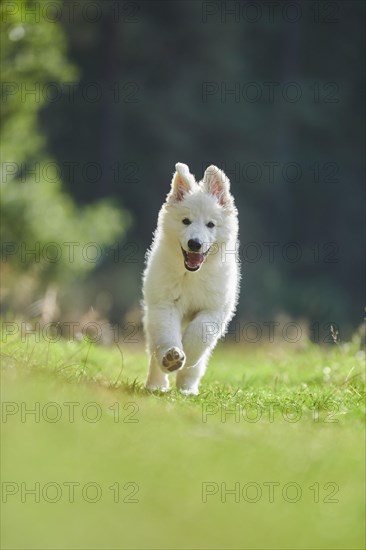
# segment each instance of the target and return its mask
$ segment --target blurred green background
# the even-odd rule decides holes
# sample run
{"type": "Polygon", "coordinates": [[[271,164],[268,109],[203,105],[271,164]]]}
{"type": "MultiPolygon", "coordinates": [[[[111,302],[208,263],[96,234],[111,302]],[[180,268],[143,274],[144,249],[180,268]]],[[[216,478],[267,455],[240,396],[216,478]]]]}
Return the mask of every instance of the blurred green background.
{"type": "Polygon", "coordinates": [[[57,321],[68,318],[79,320],[94,308],[92,317],[115,323],[140,320],[139,301],[145,250],[150,244],[159,209],[168,190],[176,161],[186,162],[199,179],[210,162],[227,171],[239,211],[243,281],[237,318],[247,321],[275,320],[280,314],[323,326],[331,322],[339,327],[341,338],[348,338],[362,321],[363,250],[360,243],[363,232],[364,129],[364,2],[294,2],[290,3],[170,1],[128,2],[26,2],[2,1],[2,192],[1,213],[3,274],[1,297],[2,314],[57,321]]]}

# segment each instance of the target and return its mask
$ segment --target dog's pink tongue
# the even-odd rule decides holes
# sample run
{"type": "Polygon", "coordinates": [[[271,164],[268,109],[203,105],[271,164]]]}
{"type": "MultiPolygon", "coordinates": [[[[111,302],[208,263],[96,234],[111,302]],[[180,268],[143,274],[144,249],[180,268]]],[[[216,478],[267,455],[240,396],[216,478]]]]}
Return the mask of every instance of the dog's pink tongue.
{"type": "Polygon", "coordinates": [[[187,255],[187,264],[192,268],[199,266],[202,263],[203,259],[203,254],[188,252],[187,255]]]}

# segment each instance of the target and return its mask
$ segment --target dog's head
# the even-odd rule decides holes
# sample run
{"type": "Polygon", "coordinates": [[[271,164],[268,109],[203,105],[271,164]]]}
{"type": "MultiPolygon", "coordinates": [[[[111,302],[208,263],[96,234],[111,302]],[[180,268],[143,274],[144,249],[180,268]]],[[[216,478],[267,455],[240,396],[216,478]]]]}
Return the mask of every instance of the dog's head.
{"type": "Polygon", "coordinates": [[[190,172],[188,166],[181,163],[177,163],[166,205],[167,211],[170,212],[168,230],[177,236],[182,252],[185,268],[192,272],[199,270],[208,254],[216,252],[219,245],[230,240],[230,233],[235,231],[236,225],[236,211],[232,195],[230,193],[230,183],[223,171],[212,165],[206,169],[203,179],[198,183],[190,172]],[[229,217],[234,218],[235,222],[230,224],[229,217]]]}

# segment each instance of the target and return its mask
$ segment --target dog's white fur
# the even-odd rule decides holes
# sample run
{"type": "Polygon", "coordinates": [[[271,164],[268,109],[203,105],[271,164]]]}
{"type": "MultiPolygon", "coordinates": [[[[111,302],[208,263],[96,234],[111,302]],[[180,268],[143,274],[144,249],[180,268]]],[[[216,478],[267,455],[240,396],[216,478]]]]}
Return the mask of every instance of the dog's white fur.
{"type": "Polygon", "coordinates": [[[197,183],[185,164],[178,163],[167,199],[160,211],[152,245],[147,254],[147,262],[143,284],[144,308],[144,325],[150,362],[146,385],[148,389],[166,391],[169,387],[168,373],[177,370],[176,385],[185,394],[198,394],[200,381],[205,371],[209,356],[219,338],[223,336],[234,313],[238,297],[238,287],[240,275],[238,253],[238,227],[237,212],[230,190],[230,182],[224,173],[215,166],[208,167],[201,182],[197,183]],[[207,255],[197,271],[191,273],[186,266],[182,249],[189,252],[189,239],[199,239],[202,243],[201,252],[207,255]],[[186,217],[191,222],[188,226],[182,222],[186,217]],[[215,227],[207,227],[208,222],[213,222],[215,227]]]}

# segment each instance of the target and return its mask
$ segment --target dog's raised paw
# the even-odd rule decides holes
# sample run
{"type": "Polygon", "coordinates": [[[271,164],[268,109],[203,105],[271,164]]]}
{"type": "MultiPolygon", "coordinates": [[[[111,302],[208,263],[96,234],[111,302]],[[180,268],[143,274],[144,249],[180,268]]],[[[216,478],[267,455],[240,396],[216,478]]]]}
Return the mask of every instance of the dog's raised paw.
{"type": "Polygon", "coordinates": [[[162,359],[163,370],[168,372],[172,372],[176,371],[180,369],[184,366],[185,360],[185,355],[183,351],[176,347],[172,347],[166,351],[162,359]]]}

